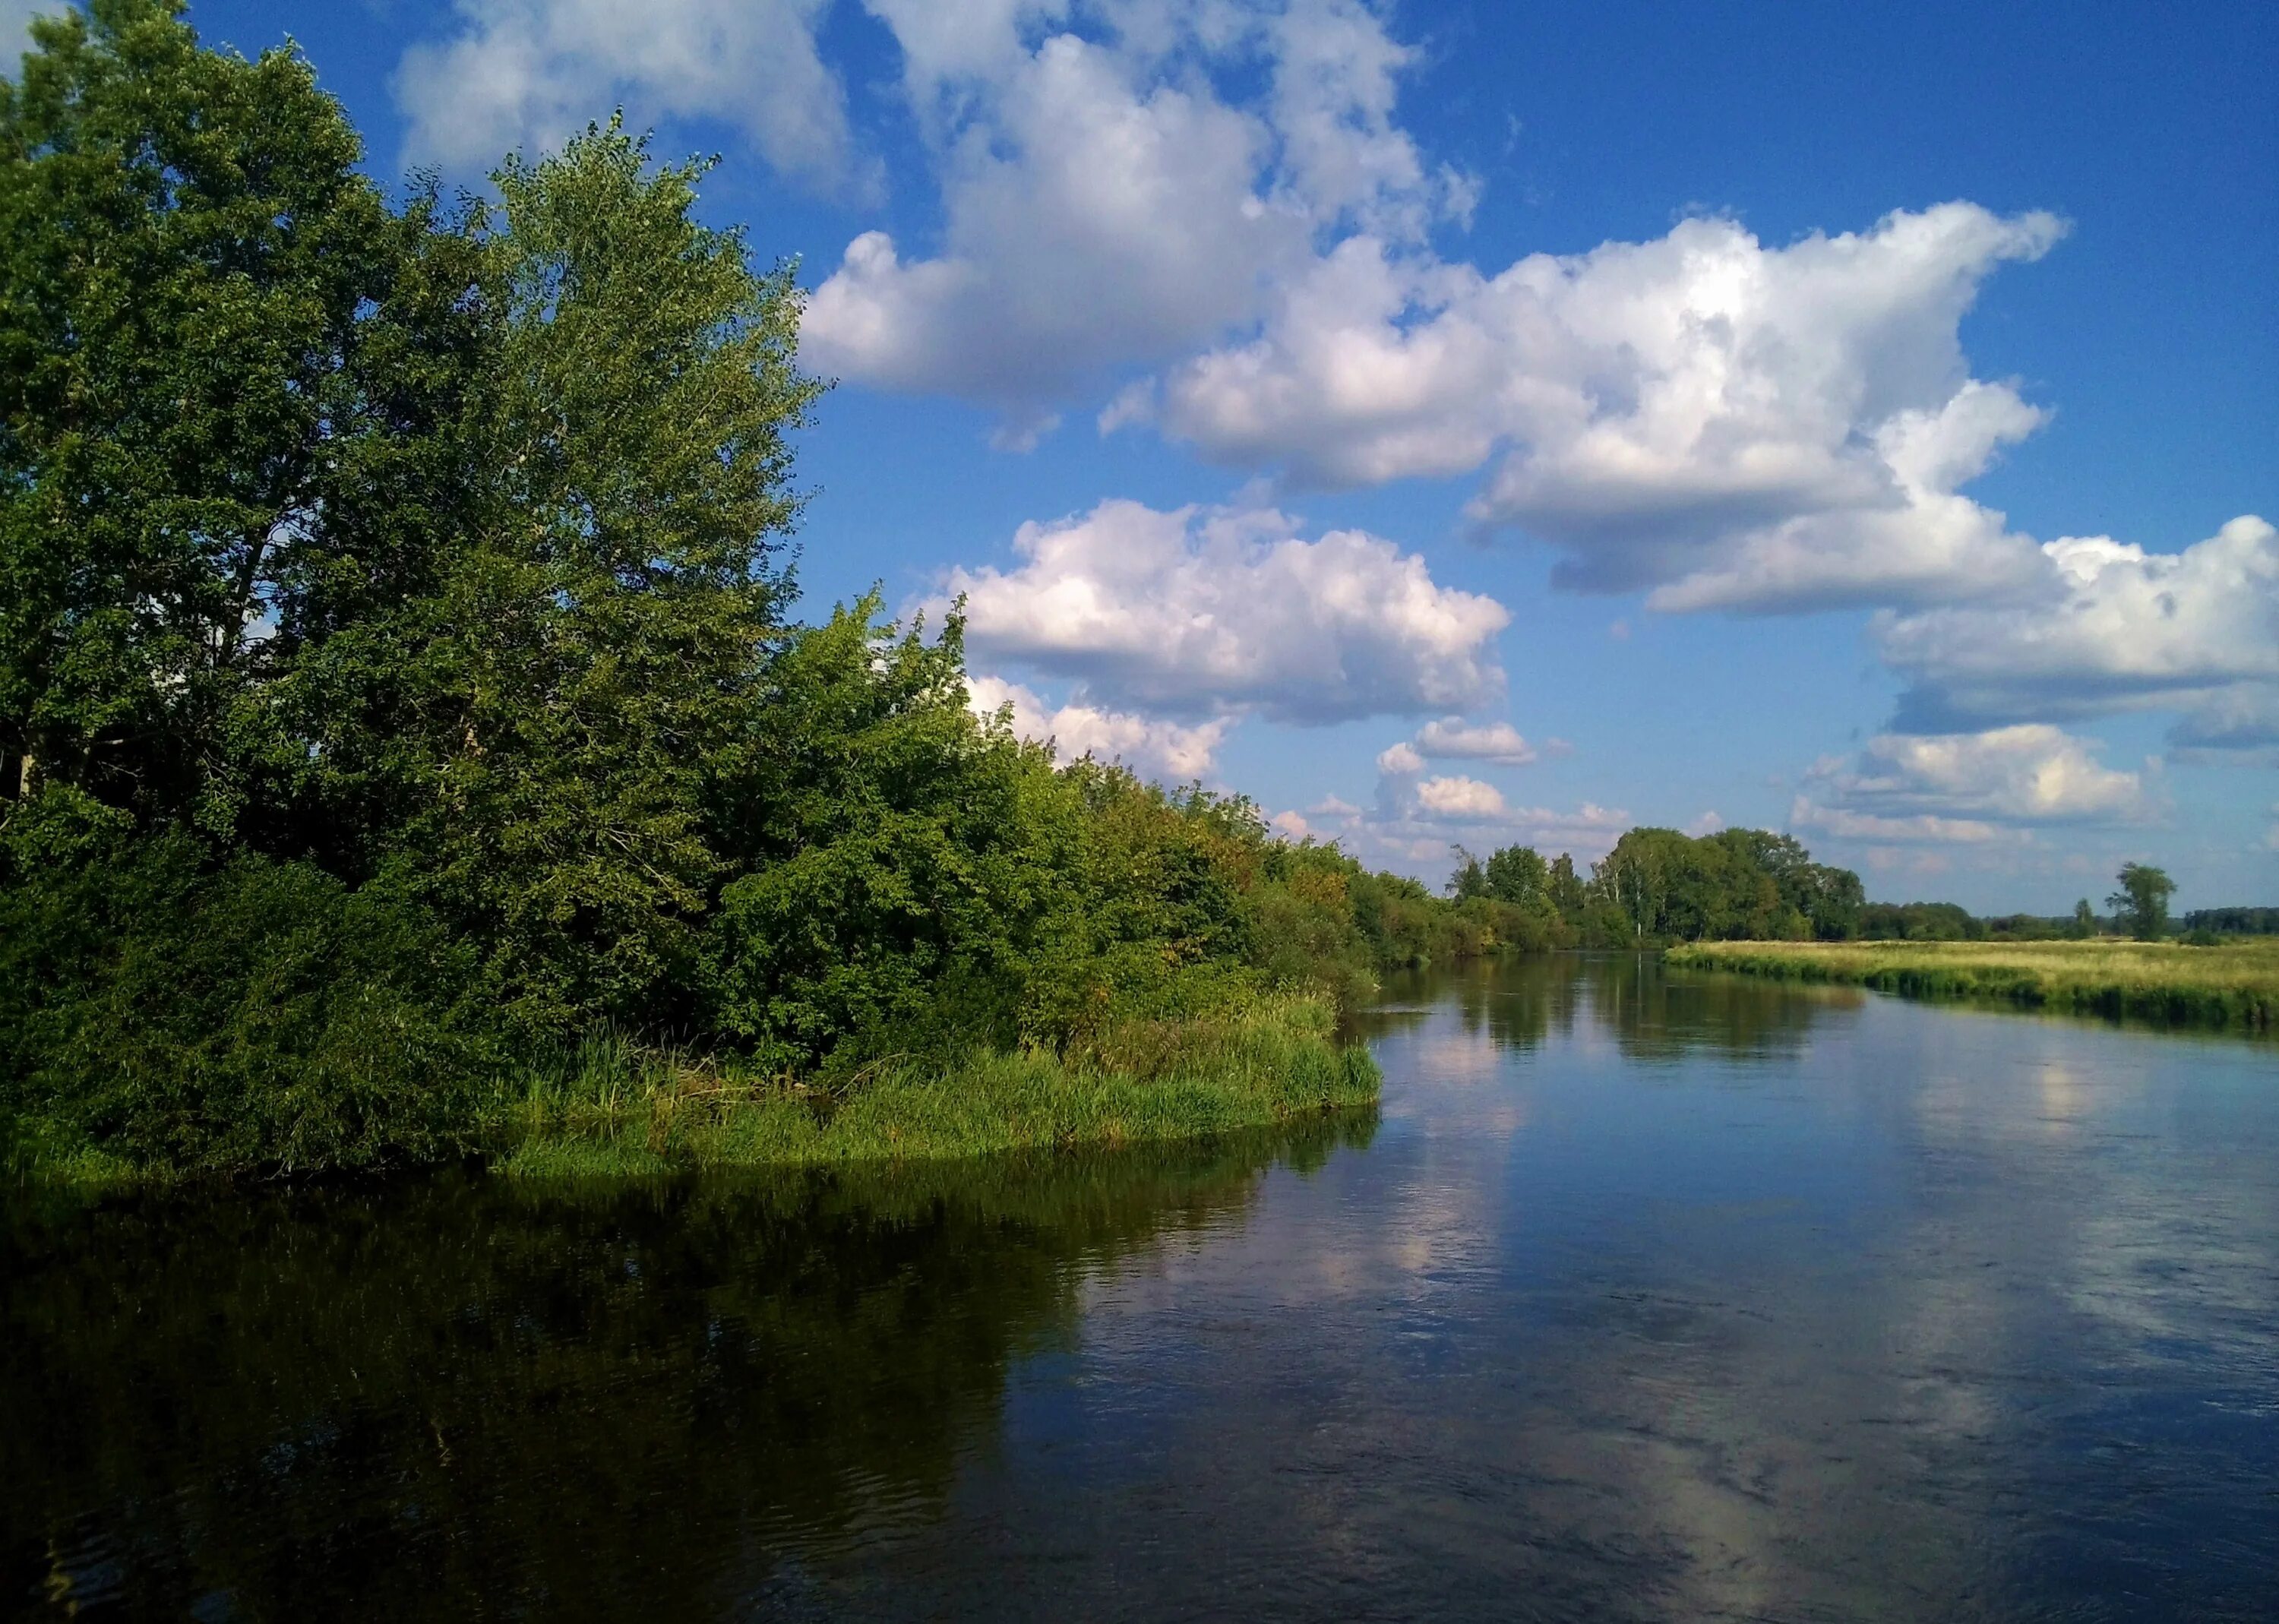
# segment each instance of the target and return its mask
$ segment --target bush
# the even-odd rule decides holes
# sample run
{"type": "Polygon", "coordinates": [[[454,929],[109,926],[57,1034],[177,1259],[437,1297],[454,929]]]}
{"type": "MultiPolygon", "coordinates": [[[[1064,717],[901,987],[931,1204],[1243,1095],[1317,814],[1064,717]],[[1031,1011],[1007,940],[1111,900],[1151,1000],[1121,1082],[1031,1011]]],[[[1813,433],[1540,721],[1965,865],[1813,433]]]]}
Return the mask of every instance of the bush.
{"type": "Polygon", "coordinates": [[[0,893],[0,972],[13,992],[0,1013],[0,1046],[12,1059],[5,1084],[12,1139],[50,1158],[88,1145],[138,1166],[207,1171],[370,1167],[393,1159],[429,1159],[468,1147],[472,1092],[499,1064],[506,1046],[472,1005],[476,955],[383,885],[352,891],[312,866],[241,857],[209,872],[191,839],[172,837],[134,845],[70,868],[15,877],[0,893]]]}

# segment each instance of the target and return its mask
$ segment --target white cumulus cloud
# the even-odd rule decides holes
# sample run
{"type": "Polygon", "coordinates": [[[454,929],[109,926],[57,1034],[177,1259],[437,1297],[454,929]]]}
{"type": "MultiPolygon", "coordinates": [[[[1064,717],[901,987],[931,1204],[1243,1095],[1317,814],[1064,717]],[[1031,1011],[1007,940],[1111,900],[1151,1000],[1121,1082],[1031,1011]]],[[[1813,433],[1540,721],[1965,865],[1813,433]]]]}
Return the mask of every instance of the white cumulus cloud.
{"type": "Polygon", "coordinates": [[[1822,761],[1806,775],[1807,787],[1792,807],[1791,823],[1845,838],[1878,840],[1976,843],[2021,838],[2029,827],[2064,823],[2137,821],[2152,814],[2152,801],[2142,774],[2105,767],[2097,758],[2097,744],[2046,724],[2018,724],[1976,732],[1883,735],[1868,741],[1855,762],[1822,761]]]}
{"type": "Polygon", "coordinates": [[[416,42],[406,50],[394,78],[394,95],[407,120],[407,157],[455,170],[487,170],[511,149],[551,146],[623,104],[636,128],[666,118],[715,119],[735,127],[777,168],[825,185],[844,185],[857,172],[841,86],[818,53],[815,33],[828,0],[454,0],[454,29],[444,40],[416,42]]]}
{"type": "Polygon", "coordinates": [[[1821,831],[1838,838],[1893,843],[1985,844],[2025,839],[2024,832],[1978,819],[1959,819],[1928,814],[1894,816],[1864,813],[1821,805],[1804,796],[1797,797],[1789,814],[1792,828],[1821,831]]]}
{"type": "Polygon", "coordinates": [[[2179,554],[2156,554],[2106,538],[2065,539],[2045,545],[2037,590],[2023,601],[1996,605],[1956,605],[1881,617],[1875,630],[1883,658],[1913,684],[1901,712],[1938,720],[2061,718],[2152,708],[2187,710],[2180,743],[2242,747],[2279,742],[2279,532],[2258,517],[2244,516],[2179,554]]]}
{"type": "Polygon", "coordinates": [[[802,333],[808,356],[824,371],[895,388],[949,394],[994,406],[1016,425],[1002,440],[1024,444],[1035,425],[1118,364],[1167,363],[1258,317],[1274,284],[1302,271],[1319,234],[1345,223],[1409,237],[1465,202],[1465,187],[1426,170],[1412,140],[1391,120],[1396,80],[1412,57],[1360,0],[1192,5],[1155,0],[1053,5],[1007,0],[958,9],[916,0],[870,0],[902,49],[906,91],[936,168],[944,221],[939,247],[917,254],[882,230],[862,234],[812,297],[802,333]],[[1231,99],[1218,88],[1237,79],[1255,82],[1253,93],[1231,99]]]}
{"type": "Polygon", "coordinates": [[[1416,738],[1416,748],[1426,758],[1475,760],[1502,765],[1523,765],[1537,760],[1537,750],[1508,722],[1469,724],[1458,717],[1447,717],[1427,723],[1416,738]]]}
{"type": "Polygon", "coordinates": [[[1378,777],[1373,805],[1366,810],[1337,801],[1309,808],[1316,831],[1331,830],[1357,854],[1375,854],[1405,862],[1438,862],[1454,835],[1486,847],[1521,842],[1573,850],[1588,858],[1603,854],[1629,823],[1629,815],[1590,803],[1567,813],[1543,807],[1513,807],[1500,788],[1466,774],[1432,772],[1433,761],[1477,761],[1507,767],[1533,762],[1537,754],[1508,723],[1473,724],[1451,716],[1427,724],[1413,739],[1393,743],[1375,758],[1378,777]]]}
{"type": "Polygon", "coordinates": [[[1055,707],[1027,687],[985,674],[968,677],[969,704],[978,714],[988,716],[1010,704],[1014,732],[1025,739],[1052,743],[1063,761],[1090,755],[1105,761],[1119,762],[1144,776],[1177,781],[1195,780],[1210,770],[1216,749],[1232,724],[1231,718],[1216,718],[1192,725],[1101,709],[1079,702],[1055,707]]]}
{"type": "Polygon", "coordinates": [[[1463,776],[1437,776],[1421,780],[1414,787],[1415,801],[1423,816],[1431,818],[1460,823],[1488,823],[1499,820],[1508,812],[1504,798],[1493,785],[1463,776]]]}
{"type": "Polygon", "coordinates": [[[1609,243],[1584,255],[1528,257],[1497,275],[1356,233],[1284,285],[1256,335],[1184,362],[1163,379],[1155,412],[1166,432],[1219,459],[1342,485],[1492,469],[1470,510],[1482,524],[1514,526],[1564,548],[1563,580],[1587,588],[1654,587],[1656,608],[1758,609],[1937,601],[2000,592],[2031,578],[2034,547],[1956,490],[2044,419],[2010,387],[1970,378],[1958,325],[1995,265],[2045,253],[2063,228],[2045,213],[2005,218],[1965,202],[1889,216],[1871,230],[1768,247],[1732,219],[1694,218],[1651,243],[1609,243]]]}
{"type": "MultiPolygon", "coordinates": [[[[1561,548],[1560,581],[1578,589],[1646,590],[1659,609],[1757,611],[2003,601],[2034,590],[2043,569],[2037,546],[1962,489],[2047,415],[2007,383],[1972,377],[1959,325],[1996,267],[2045,254],[2064,230],[2048,213],[2001,215],[1965,201],[1891,213],[1870,227],[1767,244],[1733,218],[1691,218],[1658,239],[1483,267],[1446,256],[1435,230],[1468,219],[1478,187],[1430,159],[1398,115],[1419,56],[1362,0],[864,0],[900,48],[901,85],[940,203],[938,230],[860,233],[811,295],[802,333],[806,359],[822,372],[893,389],[952,395],[996,410],[1000,447],[1031,448],[1072,408],[1094,402],[1104,433],[1150,424],[1216,460],[1335,486],[1481,474],[1470,515],[1561,548]]],[[[466,0],[458,36],[408,56],[401,80],[418,139],[488,149],[625,88],[661,105],[745,119],[779,164],[819,172],[851,163],[838,84],[814,52],[820,0],[664,0],[637,14],[609,0],[466,0]]]]}
{"type": "Polygon", "coordinates": [[[1278,838],[1293,842],[1301,842],[1321,838],[1306,815],[1295,809],[1285,809],[1271,814],[1268,819],[1269,827],[1278,838]]]}
{"type": "MultiPolygon", "coordinates": [[[[1471,724],[1460,716],[1446,716],[1427,723],[1412,739],[1398,741],[1377,755],[1376,764],[1382,779],[1380,798],[1405,793],[1414,800],[1419,786],[1394,785],[1393,781],[1417,778],[1427,771],[1430,761],[1474,761],[1511,767],[1536,761],[1538,753],[1508,722],[1471,724]]],[[[1469,778],[1439,780],[1444,784],[1471,784],[1469,778]]]]}
{"type": "Polygon", "coordinates": [[[1020,665],[1081,681],[1088,701],[1186,718],[1254,711],[1278,721],[1312,723],[1468,708],[1501,687],[1492,645],[1509,617],[1492,599],[1435,584],[1422,557],[1361,531],[1334,531],[1308,541],[1285,516],[1270,510],[1184,508],[1168,512],[1113,499],[1078,517],[1022,526],[1015,540],[1018,568],[954,569],[944,579],[944,597],[964,596],[968,647],[988,666],[1020,665]]]}

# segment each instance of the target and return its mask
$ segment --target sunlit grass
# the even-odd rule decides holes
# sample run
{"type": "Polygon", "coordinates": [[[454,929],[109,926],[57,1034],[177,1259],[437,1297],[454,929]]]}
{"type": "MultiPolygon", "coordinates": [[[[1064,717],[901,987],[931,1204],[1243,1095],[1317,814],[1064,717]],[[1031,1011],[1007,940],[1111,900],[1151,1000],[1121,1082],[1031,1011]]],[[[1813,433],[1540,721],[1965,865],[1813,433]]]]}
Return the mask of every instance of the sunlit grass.
{"type": "Polygon", "coordinates": [[[1669,949],[1668,963],[1790,979],[1861,984],[1911,997],[1987,999],[2033,1007],[2269,1031],[2279,1011],[2279,938],[2250,938],[2210,947],[2103,938],[2083,941],[2022,942],[1699,943],[1669,949]]]}
{"type": "Polygon", "coordinates": [[[510,1175],[537,1177],[655,1173],[686,1167],[823,1166],[968,1157],[1031,1149],[1161,1142],[1233,1131],[1375,1100],[1380,1075],[1365,1048],[1337,1044],[1331,1006],[1314,998],[1276,999],[1224,1016],[1122,1033],[1101,1057],[1071,1061],[1044,1053],[978,1053],[940,1058],[896,1057],[824,1086],[746,1076],[604,1042],[587,1046],[577,1066],[556,1078],[532,1078],[520,1096],[503,1103],[491,1130],[502,1149],[495,1165],[510,1175]]]}

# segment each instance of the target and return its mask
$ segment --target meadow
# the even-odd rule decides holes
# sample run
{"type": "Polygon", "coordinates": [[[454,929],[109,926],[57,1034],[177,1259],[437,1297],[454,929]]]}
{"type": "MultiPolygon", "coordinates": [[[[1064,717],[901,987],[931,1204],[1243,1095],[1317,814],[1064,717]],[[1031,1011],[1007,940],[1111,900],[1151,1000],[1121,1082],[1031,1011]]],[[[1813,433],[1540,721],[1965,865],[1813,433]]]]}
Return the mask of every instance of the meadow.
{"type": "Polygon", "coordinates": [[[1665,957],[1672,966],[1723,970],[1775,978],[1857,984],[1920,999],[1965,999],[2269,1033],[2279,1008],[2279,938],[2259,938],[2208,946],[2106,938],[2040,942],[1704,942],[1672,947],[1665,957]]]}

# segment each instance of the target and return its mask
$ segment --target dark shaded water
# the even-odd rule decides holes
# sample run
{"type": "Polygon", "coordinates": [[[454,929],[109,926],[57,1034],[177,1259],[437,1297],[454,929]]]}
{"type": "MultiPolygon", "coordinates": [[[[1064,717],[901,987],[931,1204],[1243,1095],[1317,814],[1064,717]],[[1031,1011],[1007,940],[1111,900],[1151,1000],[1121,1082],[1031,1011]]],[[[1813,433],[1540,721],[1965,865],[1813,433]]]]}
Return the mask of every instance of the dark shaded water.
{"type": "Polygon", "coordinates": [[[207,1619],[702,1617],[2261,1618],[2279,1597],[2279,1049],[1692,977],[1631,959],[1504,965],[1400,987],[1371,1026],[1388,1077],[1381,1115],[1206,1148],[842,1179],[537,1191],[469,1180],[17,1211],[0,1237],[0,1613],[207,1619]]]}

